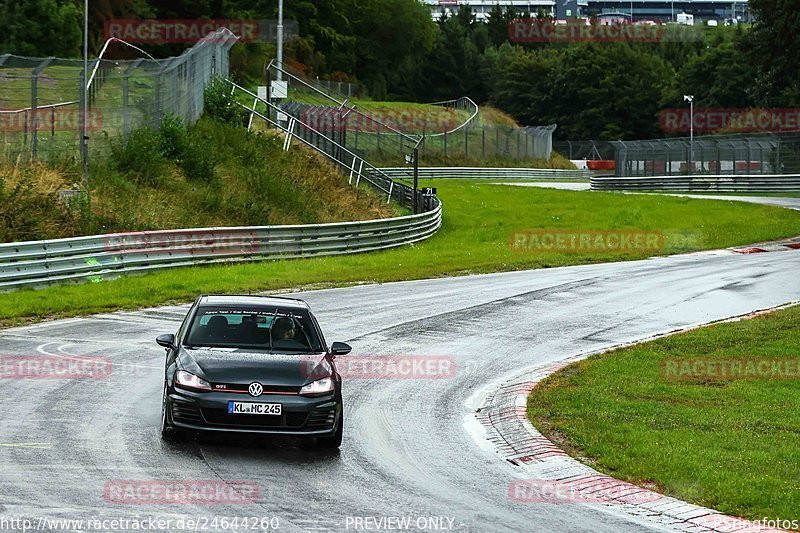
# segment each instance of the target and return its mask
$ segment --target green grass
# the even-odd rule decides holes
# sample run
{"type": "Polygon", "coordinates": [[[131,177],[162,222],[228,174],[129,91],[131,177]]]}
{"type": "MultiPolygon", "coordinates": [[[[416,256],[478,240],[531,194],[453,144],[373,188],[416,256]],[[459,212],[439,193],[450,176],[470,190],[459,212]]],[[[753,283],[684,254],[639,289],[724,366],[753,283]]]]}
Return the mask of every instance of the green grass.
{"type": "MultiPolygon", "coordinates": [[[[439,234],[423,242],[388,251],[349,256],[175,269],[149,275],[81,285],[58,286],[40,290],[26,290],[0,295],[0,321],[7,324],[48,317],[65,316],[119,309],[130,309],[176,301],[189,301],[200,293],[262,291],[313,286],[333,286],[364,282],[382,282],[474,273],[504,271],[643,258],[645,253],[527,253],[512,250],[510,240],[515,231],[540,228],[599,230],[608,228],[649,230],[665,232],[697,232],[698,238],[690,242],[696,248],[717,248],[800,234],[800,213],[774,207],[674,197],[620,195],[613,193],[581,192],[489,185],[482,181],[460,180],[431,180],[424,185],[437,187],[444,204],[444,222],[439,234]]],[[[669,253],[674,247],[657,252],[669,253]]]]}
{"type": "Polygon", "coordinates": [[[568,367],[547,378],[535,388],[528,400],[528,414],[535,425],[574,455],[614,477],[660,489],[665,494],[753,520],[765,517],[795,519],[800,508],[800,448],[797,441],[800,434],[800,388],[796,380],[675,381],[662,378],[660,363],[666,357],[708,358],[739,357],[799,358],[800,354],[800,307],[794,307],[749,320],[720,324],[589,358],[568,367]]]}

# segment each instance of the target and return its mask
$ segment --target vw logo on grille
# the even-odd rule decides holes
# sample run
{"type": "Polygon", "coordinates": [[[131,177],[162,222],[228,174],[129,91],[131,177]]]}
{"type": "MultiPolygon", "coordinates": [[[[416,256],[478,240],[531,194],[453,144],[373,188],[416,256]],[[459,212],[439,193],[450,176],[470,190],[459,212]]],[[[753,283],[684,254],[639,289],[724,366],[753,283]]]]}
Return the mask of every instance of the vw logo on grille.
{"type": "Polygon", "coordinates": [[[262,395],[263,391],[263,386],[258,382],[254,382],[249,385],[248,391],[251,396],[256,397],[262,395]]]}

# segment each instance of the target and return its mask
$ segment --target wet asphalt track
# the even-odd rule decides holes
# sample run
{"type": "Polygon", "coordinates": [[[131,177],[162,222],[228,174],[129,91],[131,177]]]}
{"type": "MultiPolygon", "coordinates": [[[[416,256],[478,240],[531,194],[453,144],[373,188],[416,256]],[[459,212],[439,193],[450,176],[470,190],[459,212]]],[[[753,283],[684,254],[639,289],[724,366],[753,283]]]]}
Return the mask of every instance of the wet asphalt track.
{"type": "MultiPolygon", "coordinates": [[[[702,194],[680,193],[644,193],[632,191],[617,191],[623,194],[660,194],[666,196],[687,197],[696,199],[737,201],[775,206],[798,210],[800,210],[800,198],[792,197],[755,196],[728,194],[702,194]]],[[[549,181],[545,182],[527,182],[495,183],[497,184],[530,187],[535,187],[554,188],[563,190],[580,191],[585,191],[590,190],[590,184],[587,182],[568,182],[549,181]]]]}
{"type": "Polygon", "coordinates": [[[109,356],[115,364],[110,378],[95,380],[0,380],[0,517],[114,518],[140,516],[233,516],[279,517],[281,531],[345,531],[348,516],[450,517],[457,531],[638,531],[656,528],[630,516],[613,514],[602,508],[573,504],[520,504],[508,500],[508,484],[521,474],[479,445],[465,428],[467,398],[486,383],[531,364],[560,360],[566,356],[800,299],[800,250],[749,255],[724,252],[630,262],[315,291],[302,294],[318,315],[328,339],[351,342],[357,354],[379,355],[402,354],[451,355],[456,359],[456,374],[451,378],[435,380],[349,380],[345,387],[346,417],[345,443],[339,453],[312,451],[292,441],[234,437],[203,438],[178,445],[164,444],[158,436],[163,351],[152,342],[157,333],[173,332],[187,307],[170,307],[58,321],[0,332],[3,355],[109,356]],[[103,487],[111,479],[256,480],[261,492],[258,503],[242,505],[117,505],[104,502],[103,487]]]}

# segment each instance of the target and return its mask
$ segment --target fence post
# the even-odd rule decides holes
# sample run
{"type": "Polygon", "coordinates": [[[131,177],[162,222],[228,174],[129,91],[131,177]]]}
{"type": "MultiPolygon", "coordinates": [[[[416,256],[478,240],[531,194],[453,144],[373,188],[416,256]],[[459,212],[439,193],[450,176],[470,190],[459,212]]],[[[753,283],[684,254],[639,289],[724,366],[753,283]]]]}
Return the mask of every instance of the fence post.
{"type": "Polygon", "coordinates": [[[444,153],[444,157],[447,158],[447,131],[445,131],[443,137],[444,153]]]}
{"type": "Polygon", "coordinates": [[[751,172],[750,170],[752,157],[751,152],[751,147],[750,140],[746,138],[746,169],[745,174],[750,176],[751,172]]]}
{"type": "Polygon", "coordinates": [[[468,147],[469,142],[468,131],[469,127],[468,125],[464,127],[465,155],[465,159],[469,160],[469,156],[468,147]]]}
{"type": "Polygon", "coordinates": [[[485,124],[483,125],[482,126],[482,159],[485,159],[486,155],[485,147],[486,135],[486,128],[485,124]]]}
{"type": "Polygon", "coordinates": [[[161,108],[161,75],[160,71],[156,74],[154,82],[154,110],[153,114],[154,126],[157,129],[161,121],[159,116],[161,108]]]}
{"type": "Polygon", "coordinates": [[[38,122],[37,118],[38,92],[38,73],[39,69],[37,68],[33,73],[31,77],[31,143],[31,156],[34,161],[37,159],[38,151],[38,122]]]}

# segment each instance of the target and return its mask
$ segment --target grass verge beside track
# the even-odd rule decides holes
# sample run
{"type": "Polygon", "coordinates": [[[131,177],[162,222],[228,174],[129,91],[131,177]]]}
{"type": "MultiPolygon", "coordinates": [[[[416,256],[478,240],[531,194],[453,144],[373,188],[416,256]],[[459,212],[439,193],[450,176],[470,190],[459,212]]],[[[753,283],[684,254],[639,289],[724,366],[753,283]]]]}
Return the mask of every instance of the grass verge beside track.
{"type": "Polygon", "coordinates": [[[691,364],[711,359],[722,362],[720,358],[787,359],[800,357],[800,305],[747,320],[715,325],[596,356],[567,367],[540,382],[528,399],[528,414],[535,426],[566,450],[597,469],[623,480],[657,488],[665,494],[752,520],[771,519],[797,520],[800,507],[800,448],[798,442],[800,427],[798,375],[786,380],[772,378],[728,380],[709,379],[675,380],[660,365],[680,357],[691,364]]]}
{"type": "MultiPolygon", "coordinates": [[[[670,232],[697,232],[692,249],[712,249],[751,243],[800,234],[800,212],[760,205],[685,198],[592,192],[579,192],[485,184],[485,180],[426,180],[425,185],[437,187],[444,206],[444,221],[440,232],[426,241],[388,251],[347,256],[172,269],[157,273],[86,284],[56,286],[40,290],[24,290],[0,295],[0,324],[9,325],[49,317],[60,317],[122,309],[132,309],[178,301],[189,301],[200,293],[263,291],[313,286],[325,287],[365,282],[383,282],[443,276],[516,270],[636,259],[655,254],[611,252],[545,253],[512,251],[509,240],[515,231],[560,227],[566,230],[632,230],[670,232]]],[[[671,248],[656,250],[655,255],[672,253],[671,248]]]]}

